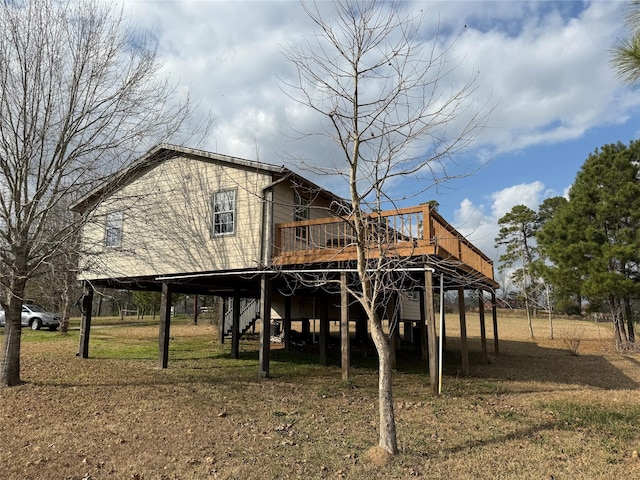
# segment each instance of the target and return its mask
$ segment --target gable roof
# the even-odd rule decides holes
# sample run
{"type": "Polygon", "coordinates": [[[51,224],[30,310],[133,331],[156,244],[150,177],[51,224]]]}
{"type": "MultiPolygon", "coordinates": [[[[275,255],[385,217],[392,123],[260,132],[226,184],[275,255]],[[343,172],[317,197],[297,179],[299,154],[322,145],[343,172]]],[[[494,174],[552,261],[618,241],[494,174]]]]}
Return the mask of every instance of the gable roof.
{"type": "Polygon", "coordinates": [[[155,167],[167,160],[183,155],[196,157],[235,167],[245,168],[269,175],[277,176],[280,180],[289,177],[299,184],[307,186],[340,203],[344,203],[344,200],[330,192],[323,189],[283,166],[279,166],[211,152],[203,150],[168,144],[160,144],[150,150],[126,168],[112,175],[101,185],[80,198],[70,206],[70,210],[77,212],[83,212],[102,198],[113,193],[155,167]]]}

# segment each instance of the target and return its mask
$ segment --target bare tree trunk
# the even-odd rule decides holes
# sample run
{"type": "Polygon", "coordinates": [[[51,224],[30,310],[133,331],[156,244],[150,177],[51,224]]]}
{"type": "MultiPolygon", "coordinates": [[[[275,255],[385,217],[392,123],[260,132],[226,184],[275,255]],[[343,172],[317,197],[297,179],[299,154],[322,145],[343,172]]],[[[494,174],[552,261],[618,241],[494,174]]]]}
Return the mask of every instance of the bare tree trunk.
{"type": "Polygon", "coordinates": [[[15,386],[21,384],[20,373],[21,328],[21,322],[22,300],[24,294],[26,282],[23,277],[18,276],[18,278],[13,285],[11,291],[8,308],[5,319],[5,331],[3,349],[2,366],[0,372],[0,386],[15,386]]]}
{"type": "Polygon", "coordinates": [[[69,280],[67,275],[63,275],[64,281],[64,286],[62,290],[61,297],[60,320],[60,333],[67,333],[69,328],[70,306],[69,294],[70,288],[69,280]]]}
{"type": "Polygon", "coordinates": [[[614,313],[612,318],[614,329],[615,338],[616,346],[617,351],[624,351],[626,342],[624,338],[624,333],[621,331],[625,328],[622,324],[622,319],[618,315],[614,313]]]}
{"type": "Polygon", "coordinates": [[[624,298],[625,318],[626,316],[627,324],[628,339],[629,343],[635,343],[635,336],[633,320],[633,314],[629,297],[628,296],[624,298]]]}
{"type": "Polygon", "coordinates": [[[531,338],[535,338],[532,324],[532,320],[531,311],[529,303],[528,295],[525,294],[525,306],[528,322],[529,329],[531,338]]]}
{"type": "Polygon", "coordinates": [[[614,333],[616,345],[616,349],[619,351],[624,351],[627,346],[627,338],[623,319],[621,313],[620,306],[615,298],[610,298],[610,303],[613,326],[614,326],[614,333]]]}
{"type": "Polygon", "coordinates": [[[380,319],[375,313],[369,317],[369,324],[373,341],[378,353],[379,363],[379,421],[380,425],[379,438],[379,446],[392,454],[397,454],[397,438],[393,403],[392,386],[392,362],[390,346],[382,327],[380,319]]]}
{"type": "Polygon", "coordinates": [[[544,288],[545,300],[546,304],[546,308],[548,312],[549,327],[549,331],[550,339],[554,339],[553,316],[553,306],[551,296],[550,287],[548,283],[545,283],[544,288]]]}

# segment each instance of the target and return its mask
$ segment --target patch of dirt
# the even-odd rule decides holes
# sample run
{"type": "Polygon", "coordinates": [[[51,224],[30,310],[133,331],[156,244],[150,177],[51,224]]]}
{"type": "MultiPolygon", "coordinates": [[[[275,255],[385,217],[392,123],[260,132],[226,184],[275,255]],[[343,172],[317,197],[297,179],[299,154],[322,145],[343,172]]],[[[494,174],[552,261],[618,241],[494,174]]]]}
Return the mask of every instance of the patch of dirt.
{"type": "Polygon", "coordinates": [[[370,462],[379,467],[383,467],[389,464],[393,460],[393,455],[383,448],[379,446],[376,446],[369,449],[366,454],[366,457],[370,462]]]}

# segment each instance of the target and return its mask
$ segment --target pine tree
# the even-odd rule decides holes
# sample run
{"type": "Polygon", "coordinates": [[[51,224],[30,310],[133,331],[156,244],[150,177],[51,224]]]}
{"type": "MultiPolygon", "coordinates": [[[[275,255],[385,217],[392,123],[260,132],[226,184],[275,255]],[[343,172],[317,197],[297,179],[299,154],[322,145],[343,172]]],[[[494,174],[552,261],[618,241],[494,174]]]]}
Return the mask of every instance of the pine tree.
{"type": "Polygon", "coordinates": [[[535,235],[537,228],[537,213],[523,205],[516,205],[497,222],[502,226],[496,239],[496,247],[502,245],[506,246],[506,252],[499,257],[499,272],[511,271],[511,279],[520,289],[525,305],[531,337],[534,337],[531,314],[533,292],[535,280],[532,274],[532,266],[537,257],[537,249],[535,245],[535,235]]]}
{"type": "Polygon", "coordinates": [[[631,301],[640,295],[640,277],[638,271],[640,259],[640,142],[632,142],[628,147],[621,143],[606,145],[589,156],[578,174],[569,194],[569,202],[558,210],[546,224],[537,238],[560,273],[578,283],[580,292],[594,306],[608,306],[614,322],[616,344],[619,349],[626,348],[635,341],[631,301]]]}

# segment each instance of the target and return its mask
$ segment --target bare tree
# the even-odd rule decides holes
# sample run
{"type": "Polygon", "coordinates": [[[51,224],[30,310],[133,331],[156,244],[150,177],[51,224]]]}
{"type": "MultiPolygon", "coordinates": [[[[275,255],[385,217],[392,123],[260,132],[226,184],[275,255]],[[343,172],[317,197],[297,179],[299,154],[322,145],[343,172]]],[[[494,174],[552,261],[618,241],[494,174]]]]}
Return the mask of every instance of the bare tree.
{"type": "Polygon", "coordinates": [[[2,1],[0,9],[0,268],[4,272],[0,281],[5,295],[2,302],[7,311],[0,380],[0,385],[11,386],[20,383],[20,312],[27,283],[39,269],[60,253],[67,242],[73,241],[85,218],[78,215],[68,222],[57,222],[60,207],[104,182],[105,177],[119,168],[160,139],[169,140],[183,134],[182,130],[193,109],[190,99],[176,100],[175,87],[162,78],[154,42],[143,32],[132,28],[122,13],[114,12],[108,4],[95,0],[67,1],[45,0],[2,1]]]}
{"type": "Polygon", "coordinates": [[[305,11],[317,27],[318,35],[287,49],[285,55],[297,70],[297,82],[285,82],[292,98],[316,111],[326,122],[325,135],[338,145],[342,158],[331,168],[322,169],[322,173],[340,175],[347,183],[350,203],[345,214],[357,253],[357,282],[351,285],[350,292],[364,309],[379,358],[379,446],[394,455],[397,451],[396,430],[392,397],[392,356],[388,338],[382,323],[381,308],[402,286],[407,276],[397,275],[399,258],[390,251],[388,237],[380,233],[388,230],[378,212],[399,207],[400,203],[425,191],[452,176],[448,173],[456,155],[475,140],[486,119],[487,109],[471,102],[476,76],[457,86],[444,79],[461,63],[448,61],[449,48],[443,47],[437,34],[426,43],[423,39],[422,15],[403,14],[399,3],[356,1],[336,3],[331,17],[322,13],[323,4],[304,4],[305,11]],[[420,181],[412,191],[394,186],[409,178],[420,181]]]}
{"type": "MultiPolygon", "coordinates": [[[[40,265],[37,270],[33,271],[26,288],[27,297],[53,311],[60,313],[60,330],[62,334],[68,332],[71,310],[74,304],[81,294],[81,288],[77,282],[78,268],[78,257],[80,252],[79,235],[70,235],[65,241],[57,246],[56,250],[44,261],[40,265]]],[[[73,213],[69,210],[67,201],[63,201],[53,206],[49,216],[48,224],[42,235],[47,237],[65,229],[74,222],[73,213]]]]}

